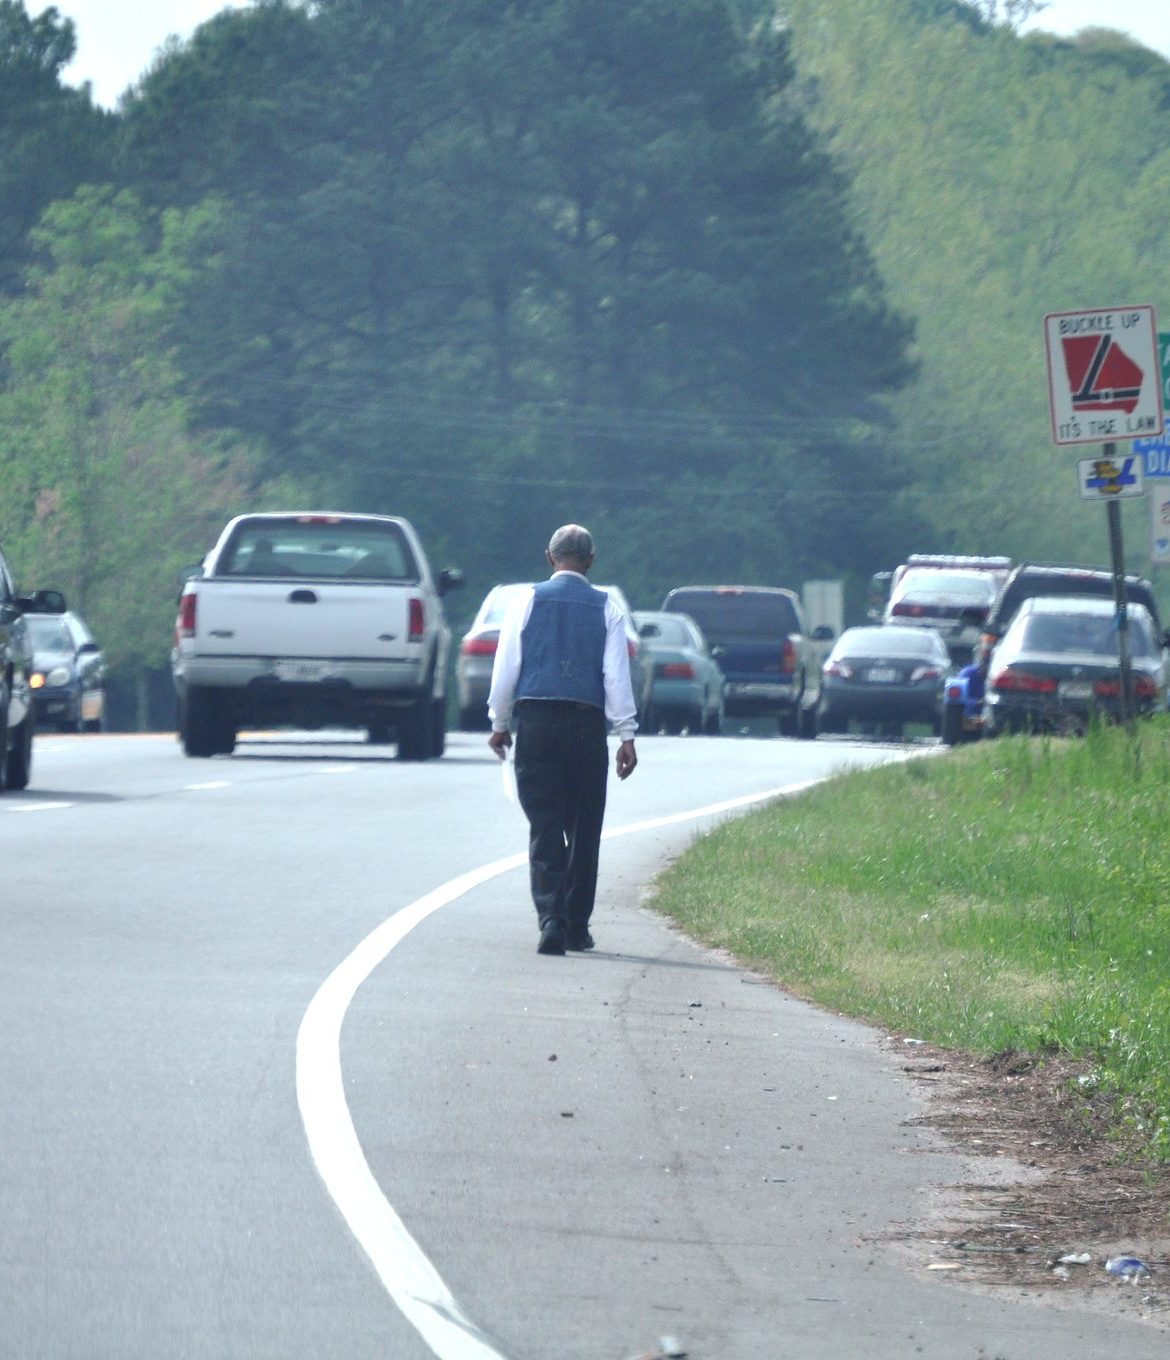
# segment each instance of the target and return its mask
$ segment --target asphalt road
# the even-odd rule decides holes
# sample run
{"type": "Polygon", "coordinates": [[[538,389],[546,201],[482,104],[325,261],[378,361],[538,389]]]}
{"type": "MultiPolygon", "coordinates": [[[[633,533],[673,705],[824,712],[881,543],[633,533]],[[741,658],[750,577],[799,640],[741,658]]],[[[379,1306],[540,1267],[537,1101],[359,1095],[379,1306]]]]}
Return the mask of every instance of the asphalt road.
{"type": "Polygon", "coordinates": [[[957,1161],[910,1124],[918,1098],[872,1031],[796,1002],[723,958],[692,947],[640,904],[652,873],[736,801],[901,753],[856,742],[659,738],[639,742],[641,765],[627,784],[611,783],[593,954],[540,958],[524,866],[525,826],[481,737],[455,734],[442,761],[410,766],[354,741],[245,742],[230,759],[186,761],[171,737],[38,737],[31,789],[0,797],[0,1022],[0,1204],[0,1360],[428,1360],[627,1360],[675,1337],[692,1360],[898,1360],[919,1354],[957,1360],[1066,1360],[1070,1356],[1162,1357],[1165,1337],[1142,1328],[970,1293],[912,1272],[880,1245],[882,1229],[915,1216],[925,1187],[956,1176],[957,1161]]]}

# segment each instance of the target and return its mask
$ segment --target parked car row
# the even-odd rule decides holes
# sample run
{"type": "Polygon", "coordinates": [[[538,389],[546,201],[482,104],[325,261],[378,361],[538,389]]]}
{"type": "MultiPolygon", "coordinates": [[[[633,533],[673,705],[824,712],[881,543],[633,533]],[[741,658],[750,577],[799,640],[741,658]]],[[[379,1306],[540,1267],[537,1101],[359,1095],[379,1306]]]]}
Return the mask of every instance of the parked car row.
{"type": "MultiPolygon", "coordinates": [[[[716,734],[722,730],[725,716],[772,717],[782,734],[809,737],[816,735],[816,706],[820,691],[821,669],[817,647],[832,640],[829,628],[807,631],[799,597],[793,591],[776,587],[730,585],[677,587],[668,593],[657,611],[631,611],[618,586],[601,586],[617,599],[626,618],[632,679],[642,732],[716,734]]],[[[500,629],[509,606],[531,582],[497,584],[488,592],[461,642],[455,670],[460,724],[465,730],[487,729],[487,699],[500,629]]]]}

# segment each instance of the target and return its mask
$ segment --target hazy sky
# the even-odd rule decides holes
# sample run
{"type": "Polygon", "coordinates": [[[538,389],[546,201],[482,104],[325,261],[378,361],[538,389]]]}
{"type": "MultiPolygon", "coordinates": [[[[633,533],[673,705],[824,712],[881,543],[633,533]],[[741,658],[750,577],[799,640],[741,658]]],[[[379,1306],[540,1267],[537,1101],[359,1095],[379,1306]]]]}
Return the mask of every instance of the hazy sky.
{"type": "MultiPolygon", "coordinates": [[[[154,0],[54,0],[57,11],[75,22],[78,39],[78,56],[65,75],[71,83],[91,82],[96,101],[108,107],[145,70],[160,45],[172,34],[185,37],[203,21],[225,8],[245,8],[248,0],[154,0]]],[[[1120,29],[1170,59],[1170,0],[1050,0],[1048,7],[1029,27],[1068,35],[1084,27],[1103,26],[1120,29]]],[[[38,14],[47,6],[37,0],[25,0],[29,13],[38,14]]]]}

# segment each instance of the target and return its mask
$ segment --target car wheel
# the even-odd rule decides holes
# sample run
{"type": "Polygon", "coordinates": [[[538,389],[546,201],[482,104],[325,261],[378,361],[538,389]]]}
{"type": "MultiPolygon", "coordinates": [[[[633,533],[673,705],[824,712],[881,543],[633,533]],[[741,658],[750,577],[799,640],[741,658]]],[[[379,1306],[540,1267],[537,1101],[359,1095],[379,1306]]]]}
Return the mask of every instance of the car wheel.
{"type": "Polygon", "coordinates": [[[30,710],[22,722],[9,733],[9,746],[4,777],[4,786],[9,789],[21,790],[26,788],[30,780],[32,757],[33,733],[33,717],[30,710]]]}
{"type": "Polygon", "coordinates": [[[953,746],[959,744],[963,739],[963,710],[961,706],[952,704],[944,707],[941,722],[941,740],[944,745],[953,746]]]}
{"type": "Polygon", "coordinates": [[[666,735],[676,736],[681,734],[684,723],[682,716],[675,712],[668,711],[659,721],[659,726],[666,735]]]}
{"type": "Polygon", "coordinates": [[[220,752],[216,726],[215,696],[207,685],[188,684],[181,692],[178,702],[178,736],[185,754],[201,760],[220,752]]]}
{"type": "Polygon", "coordinates": [[[397,726],[397,758],[401,761],[419,762],[428,759],[432,752],[433,735],[432,728],[432,701],[428,694],[400,711],[397,726]]]}
{"type": "Polygon", "coordinates": [[[375,745],[383,745],[390,744],[392,739],[392,725],[384,721],[371,722],[367,729],[367,743],[375,745]]]}
{"type": "Polygon", "coordinates": [[[82,725],[82,730],[87,733],[94,734],[102,733],[103,727],[103,719],[99,717],[97,718],[85,721],[82,725]]]}
{"type": "Polygon", "coordinates": [[[485,704],[459,708],[459,726],[461,731],[481,731],[488,730],[490,725],[485,704]]]}
{"type": "Polygon", "coordinates": [[[2,697],[0,701],[0,792],[7,788],[7,771],[9,755],[10,735],[7,722],[8,712],[7,694],[0,690],[2,697]]]}
{"type": "Polygon", "coordinates": [[[703,734],[710,736],[717,736],[722,734],[723,716],[722,711],[716,708],[707,715],[702,727],[703,734]]]}
{"type": "Polygon", "coordinates": [[[432,699],[431,755],[436,758],[440,757],[444,754],[446,747],[446,715],[447,709],[445,697],[432,699]]]}
{"type": "Polygon", "coordinates": [[[846,732],[848,727],[848,720],[835,715],[829,710],[819,706],[816,712],[816,723],[818,732],[826,734],[841,734],[846,732]]]}
{"type": "Polygon", "coordinates": [[[817,734],[817,719],[815,706],[802,705],[799,710],[798,723],[798,736],[804,740],[814,740],[817,734]]]}

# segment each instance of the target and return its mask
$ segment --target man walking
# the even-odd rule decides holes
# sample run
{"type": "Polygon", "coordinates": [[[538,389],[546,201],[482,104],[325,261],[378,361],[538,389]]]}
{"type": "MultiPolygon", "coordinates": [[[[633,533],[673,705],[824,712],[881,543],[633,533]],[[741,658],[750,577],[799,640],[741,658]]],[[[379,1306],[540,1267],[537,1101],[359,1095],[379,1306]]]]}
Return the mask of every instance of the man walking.
{"type": "Polygon", "coordinates": [[[592,587],[585,577],[595,558],[591,534],[578,524],[557,528],[545,553],[553,575],[520,597],[508,611],[500,631],[488,703],[493,728],[488,744],[502,760],[512,743],[510,724],[516,729],[515,776],[519,800],[530,825],[530,882],[540,930],[538,953],[555,955],[594,948],[589,926],[595,895],[608,766],[607,719],[620,738],[615,767],[619,779],[626,779],[638,764],[633,740],[637,725],[625,629],[620,607],[602,590],[592,587]]]}

